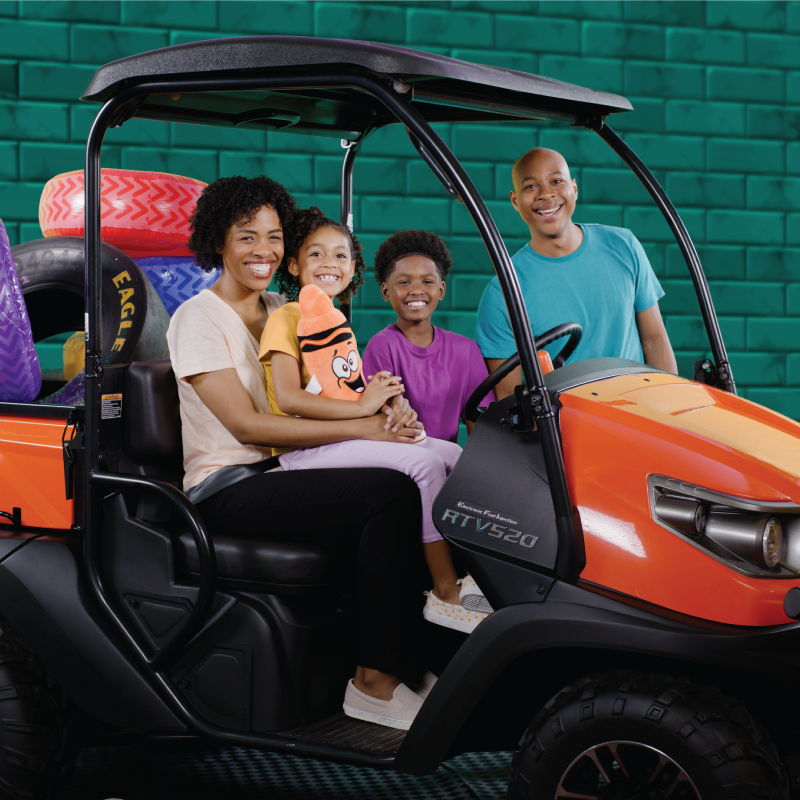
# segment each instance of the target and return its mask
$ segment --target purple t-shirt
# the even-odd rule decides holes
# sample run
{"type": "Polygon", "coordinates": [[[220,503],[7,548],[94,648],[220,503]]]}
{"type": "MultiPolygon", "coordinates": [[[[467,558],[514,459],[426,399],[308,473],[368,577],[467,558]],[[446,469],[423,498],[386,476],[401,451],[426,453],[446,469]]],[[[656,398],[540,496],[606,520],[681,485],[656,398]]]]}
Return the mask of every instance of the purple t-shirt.
{"type": "Polygon", "coordinates": [[[368,376],[384,369],[402,378],[405,389],[405,396],[423,424],[427,435],[434,438],[456,442],[458,433],[459,417],[468,398],[488,375],[487,367],[476,343],[469,338],[434,326],[434,338],[430,346],[424,348],[409,342],[395,325],[390,325],[372,337],[366,347],[363,359],[363,375],[368,376]]]}

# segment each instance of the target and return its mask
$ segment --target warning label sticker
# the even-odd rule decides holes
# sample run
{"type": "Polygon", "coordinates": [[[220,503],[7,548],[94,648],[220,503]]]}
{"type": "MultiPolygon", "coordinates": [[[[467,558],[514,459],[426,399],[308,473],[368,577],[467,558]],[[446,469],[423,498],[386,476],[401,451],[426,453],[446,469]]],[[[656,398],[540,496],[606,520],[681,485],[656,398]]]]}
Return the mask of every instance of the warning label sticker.
{"type": "Polygon", "coordinates": [[[122,414],[122,400],[123,396],[121,392],[118,394],[110,394],[102,395],[101,414],[101,419],[111,419],[120,418],[122,414]]]}

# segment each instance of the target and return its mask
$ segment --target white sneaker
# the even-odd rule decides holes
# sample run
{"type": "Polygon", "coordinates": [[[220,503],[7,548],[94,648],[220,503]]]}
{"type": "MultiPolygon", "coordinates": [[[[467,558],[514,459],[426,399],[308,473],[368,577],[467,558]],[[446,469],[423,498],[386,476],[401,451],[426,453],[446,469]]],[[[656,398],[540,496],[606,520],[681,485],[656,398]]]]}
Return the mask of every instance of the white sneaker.
{"type": "Polygon", "coordinates": [[[408,730],[421,706],[423,699],[404,684],[400,684],[395,690],[392,699],[387,701],[374,698],[359,691],[354,685],[352,679],[348,681],[343,706],[344,713],[349,717],[396,729],[408,730]]]}
{"type": "Polygon", "coordinates": [[[459,597],[462,606],[468,610],[486,614],[492,613],[493,609],[489,602],[473,578],[469,574],[458,582],[461,586],[459,597]]]}
{"type": "Polygon", "coordinates": [[[488,613],[481,613],[469,610],[462,606],[444,602],[435,596],[432,592],[425,592],[427,599],[423,612],[423,616],[427,621],[465,633],[471,633],[483,619],[487,617],[488,613]]]}

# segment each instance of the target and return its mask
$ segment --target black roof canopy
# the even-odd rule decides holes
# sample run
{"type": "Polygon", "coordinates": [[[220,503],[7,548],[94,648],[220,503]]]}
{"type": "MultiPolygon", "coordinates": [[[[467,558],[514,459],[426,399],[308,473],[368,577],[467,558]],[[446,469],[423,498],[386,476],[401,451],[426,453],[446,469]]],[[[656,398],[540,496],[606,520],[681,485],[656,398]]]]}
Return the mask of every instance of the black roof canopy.
{"type": "Polygon", "coordinates": [[[96,70],[81,99],[102,103],[127,88],[147,83],[153,90],[132,110],[135,117],[292,132],[358,140],[367,130],[394,121],[379,101],[356,88],[259,89],[257,79],[369,72],[394,85],[395,89],[413,98],[414,105],[429,122],[530,118],[582,119],[632,109],[626,98],[526,73],[471,63],[400,47],[356,41],[304,37],[262,36],[211,40],[164,48],[112,62],[96,70]],[[170,85],[186,81],[199,82],[193,91],[170,92],[170,85]]]}

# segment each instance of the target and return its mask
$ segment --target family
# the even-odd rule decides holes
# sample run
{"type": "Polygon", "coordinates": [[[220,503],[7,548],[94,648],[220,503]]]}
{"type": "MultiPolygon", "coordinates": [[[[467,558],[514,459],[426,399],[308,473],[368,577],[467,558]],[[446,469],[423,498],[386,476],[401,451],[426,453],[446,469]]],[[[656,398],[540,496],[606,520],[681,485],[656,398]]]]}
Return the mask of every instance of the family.
{"type": "MultiPolygon", "coordinates": [[[[436,680],[413,655],[420,607],[408,576],[415,570],[420,540],[432,583],[422,614],[427,621],[469,633],[493,610],[472,577],[459,578],[448,546],[432,524],[432,502],[459,458],[458,424],[463,405],[483,380],[517,349],[497,277],[488,284],[479,306],[476,342],[432,325],[431,317],[444,295],[453,260],[443,239],[424,230],[401,231],[388,238],[375,253],[374,276],[398,319],[370,340],[361,361],[353,334],[332,299],[348,302],[365,280],[365,262],[356,235],[315,208],[299,209],[288,191],[268,177],[219,179],[204,190],[197,203],[189,246],[204,270],[221,269],[219,281],[179,307],[171,321],[167,339],[180,397],[185,474],[184,488],[213,530],[224,535],[245,531],[277,541],[350,542],[357,551],[357,668],[345,691],[344,710],[348,716],[395,728],[408,728],[436,680]],[[282,293],[265,291],[273,278],[282,293]],[[319,370],[323,351],[328,375],[319,370]]],[[[657,304],[664,293],[638,240],[625,229],[571,222],[579,190],[562,155],[554,151],[536,147],[513,164],[511,202],[529,228],[531,240],[512,258],[536,334],[564,322],[580,322],[585,334],[572,360],[609,356],[633,359],[672,373],[678,369],[657,304]]],[[[508,396],[521,381],[519,369],[497,384],[496,398],[508,396]]]]}

